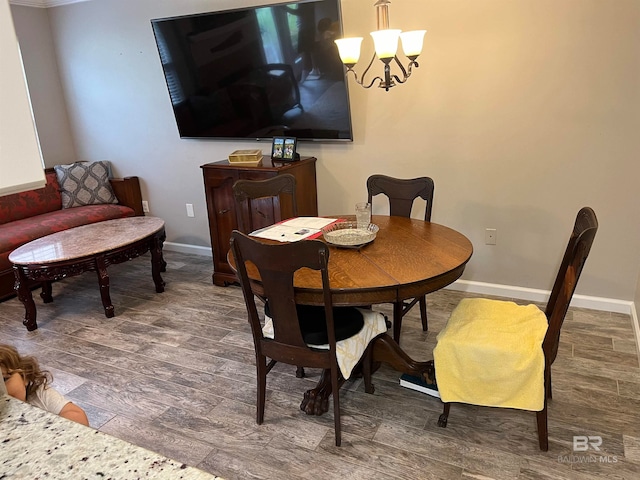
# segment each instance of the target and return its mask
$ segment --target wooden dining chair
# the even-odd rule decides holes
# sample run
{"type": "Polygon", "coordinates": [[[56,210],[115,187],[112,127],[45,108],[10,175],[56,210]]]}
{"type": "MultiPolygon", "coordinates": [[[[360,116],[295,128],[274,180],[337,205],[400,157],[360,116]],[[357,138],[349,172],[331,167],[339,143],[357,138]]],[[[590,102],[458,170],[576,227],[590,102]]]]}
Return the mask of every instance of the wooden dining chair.
{"type": "Polygon", "coordinates": [[[591,208],[585,206],[579,212],[544,312],[534,305],[517,305],[512,302],[477,298],[462,300],[452,313],[445,328],[437,335],[437,344],[433,351],[436,382],[445,408],[438,422],[439,426],[446,428],[451,402],[536,411],[539,446],[542,451],[548,451],[547,401],[552,398],[551,367],[557,354],[561,329],[575,289],[598,228],[597,217],[591,208]]]}
{"type": "Polygon", "coordinates": [[[257,423],[262,425],[264,418],[267,374],[277,362],[329,370],[334,409],[335,445],[341,446],[340,401],[339,389],[343,380],[336,353],[336,342],[354,337],[364,349],[363,373],[366,392],[372,392],[371,377],[371,355],[366,336],[365,318],[361,310],[352,307],[334,308],[328,273],[329,247],[320,240],[307,240],[293,243],[277,244],[264,243],[235,230],[231,237],[231,246],[248,313],[255,347],[257,378],[257,423]],[[316,274],[321,277],[324,306],[314,307],[295,305],[293,276],[297,273],[303,275],[316,274]],[[255,299],[256,294],[268,300],[270,322],[265,321],[265,328],[261,326],[255,299]],[[250,268],[254,278],[259,274],[260,284],[249,279],[250,268]]]}
{"type": "Polygon", "coordinates": [[[237,207],[237,221],[239,230],[246,233],[271,225],[287,218],[296,217],[298,213],[296,194],[296,178],[290,174],[282,174],[265,180],[254,180],[242,179],[235,182],[232,188],[237,207]],[[290,214],[285,216],[282,211],[290,214]]]}
{"type": "MultiPolygon", "coordinates": [[[[411,179],[400,179],[378,174],[370,176],[367,180],[368,202],[372,203],[373,197],[384,193],[388,198],[391,216],[411,217],[411,213],[414,202],[418,197],[426,201],[424,219],[430,222],[434,192],[434,181],[428,177],[422,177],[411,179]]],[[[411,300],[394,304],[394,315],[393,338],[399,344],[402,319],[415,304],[419,302],[423,331],[428,331],[426,296],[424,295],[411,300]]]]}
{"type": "MultiPolygon", "coordinates": [[[[248,234],[257,229],[266,227],[282,220],[280,204],[280,194],[285,194],[289,199],[291,208],[289,217],[296,217],[298,213],[296,195],[296,178],[290,174],[284,174],[263,180],[253,180],[243,179],[236,181],[232,187],[237,207],[236,211],[237,217],[238,231],[248,234]]],[[[303,367],[298,366],[296,372],[297,378],[303,378],[305,374],[303,367]]],[[[265,304],[265,308],[268,308],[266,300],[261,298],[265,304]]]]}

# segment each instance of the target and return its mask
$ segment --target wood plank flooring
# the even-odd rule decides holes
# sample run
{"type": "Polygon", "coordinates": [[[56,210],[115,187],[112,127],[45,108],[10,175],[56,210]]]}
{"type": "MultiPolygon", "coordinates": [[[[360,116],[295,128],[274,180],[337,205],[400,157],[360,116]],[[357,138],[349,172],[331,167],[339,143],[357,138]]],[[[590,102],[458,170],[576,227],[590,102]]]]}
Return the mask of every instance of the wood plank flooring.
{"type": "MultiPolygon", "coordinates": [[[[436,399],[398,386],[398,373],[385,366],[374,375],[375,395],[366,395],[361,379],[346,382],[341,392],[343,445],[335,448],[332,413],[310,418],[298,409],[303,393],[317,382],[319,371],[307,369],[308,378],[296,379],[294,367],[278,364],[269,377],[264,425],[255,424],[255,372],[252,340],[239,287],[215,288],[211,283],[212,264],[209,258],[167,251],[166,292],[155,294],[147,256],[109,268],[116,317],[105,318],[94,273],[60,281],[53,286],[54,302],[45,306],[36,295],[39,330],[28,333],[22,324],[23,306],[16,298],[0,303],[0,342],[14,344],[22,353],[37,355],[42,365],[53,373],[55,387],[85,409],[94,428],[229,479],[463,479],[545,479],[640,478],[640,369],[630,316],[572,308],[565,323],[558,357],[553,368],[553,398],[549,407],[550,452],[539,452],[534,413],[454,404],[446,430],[436,426],[442,404],[436,399]],[[600,451],[572,452],[574,435],[602,436],[600,451]]],[[[448,290],[428,295],[430,332],[422,332],[417,307],[403,321],[401,345],[411,356],[422,361],[430,358],[436,337],[454,306],[465,294],[448,290]]],[[[389,305],[379,308],[390,314],[389,305]]]]}

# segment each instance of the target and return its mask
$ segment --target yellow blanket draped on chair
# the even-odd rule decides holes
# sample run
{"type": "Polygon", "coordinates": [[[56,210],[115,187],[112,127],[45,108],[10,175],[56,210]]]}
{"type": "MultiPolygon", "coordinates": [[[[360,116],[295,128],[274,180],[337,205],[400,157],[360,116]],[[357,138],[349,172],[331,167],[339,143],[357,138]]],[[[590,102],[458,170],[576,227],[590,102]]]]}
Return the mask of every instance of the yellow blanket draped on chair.
{"type": "Polygon", "coordinates": [[[437,335],[437,344],[433,352],[437,385],[443,402],[459,402],[477,405],[512,408],[536,411],[542,410],[544,405],[544,357],[542,345],[548,324],[545,314],[535,305],[520,306],[513,302],[483,299],[463,299],[452,313],[445,328],[437,335]]]}

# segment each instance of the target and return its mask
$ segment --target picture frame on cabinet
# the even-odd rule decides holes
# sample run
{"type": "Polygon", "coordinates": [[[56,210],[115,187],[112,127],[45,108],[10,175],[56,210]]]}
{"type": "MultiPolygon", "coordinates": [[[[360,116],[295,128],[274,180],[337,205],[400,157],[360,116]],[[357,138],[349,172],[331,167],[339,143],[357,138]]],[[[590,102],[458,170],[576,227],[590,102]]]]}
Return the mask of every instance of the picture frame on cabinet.
{"type": "Polygon", "coordinates": [[[294,137],[274,137],[272,143],[272,151],[271,156],[272,160],[280,162],[292,162],[298,160],[300,156],[296,153],[297,143],[297,139],[294,137]]]}
{"type": "Polygon", "coordinates": [[[274,137],[272,141],[272,146],[271,159],[282,160],[284,152],[284,141],[285,141],[284,137],[274,137]]]}

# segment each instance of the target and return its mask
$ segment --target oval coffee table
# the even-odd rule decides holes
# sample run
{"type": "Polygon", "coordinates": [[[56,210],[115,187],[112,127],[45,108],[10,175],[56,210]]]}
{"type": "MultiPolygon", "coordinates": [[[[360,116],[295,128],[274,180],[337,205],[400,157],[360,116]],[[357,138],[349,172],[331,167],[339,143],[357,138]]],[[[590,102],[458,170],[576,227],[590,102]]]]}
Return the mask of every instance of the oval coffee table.
{"type": "Polygon", "coordinates": [[[45,303],[53,302],[51,281],[81,274],[88,271],[96,271],[106,318],[114,317],[114,309],[109,292],[109,277],[106,270],[109,265],[121,263],[151,251],[152,275],[157,293],[164,292],[164,283],[160,274],[166,267],[162,254],[162,249],[165,236],[164,222],[161,218],[136,216],[105,221],[72,228],[37,239],[19,247],[10,254],[9,259],[14,265],[15,280],[15,289],[20,300],[25,305],[25,317],[23,324],[31,331],[37,329],[36,316],[36,309],[31,290],[35,282],[42,282],[42,297],[45,303]]]}

